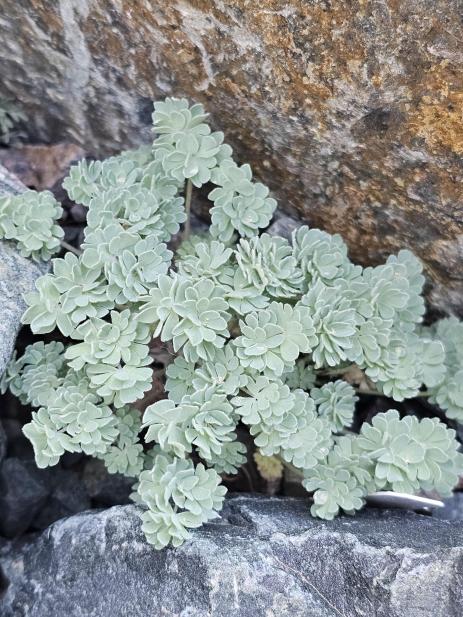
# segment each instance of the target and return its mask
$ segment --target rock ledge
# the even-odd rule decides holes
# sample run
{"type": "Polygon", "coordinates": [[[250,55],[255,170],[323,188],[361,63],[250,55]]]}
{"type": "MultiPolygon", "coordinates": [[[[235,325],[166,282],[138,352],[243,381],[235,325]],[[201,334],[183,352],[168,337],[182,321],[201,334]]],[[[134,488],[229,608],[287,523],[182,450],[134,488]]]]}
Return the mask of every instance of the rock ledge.
{"type": "Polygon", "coordinates": [[[4,542],[0,549],[3,589],[0,593],[0,614],[4,617],[134,617],[151,615],[189,617],[361,617],[450,617],[463,615],[463,523],[446,521],[405,512],[366,510],[354,518],[342,517],[332,522],[315,520],[308,516],[306,499],[256,497],[242,495],[227,499],[221,519],[196,531],[191,540],[178,549],[155,550],[144,541],[136,506],[118,506],[99,512],[85,512],[57,522],[42,534],[27,541],[4,542]]]}

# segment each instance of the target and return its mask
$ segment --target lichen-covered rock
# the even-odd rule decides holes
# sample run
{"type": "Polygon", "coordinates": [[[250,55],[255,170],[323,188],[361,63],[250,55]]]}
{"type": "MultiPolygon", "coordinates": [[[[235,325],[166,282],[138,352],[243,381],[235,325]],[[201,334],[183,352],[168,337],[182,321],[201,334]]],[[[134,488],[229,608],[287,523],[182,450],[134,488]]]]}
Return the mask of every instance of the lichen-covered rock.
{"type": "Polygon", "coordinates": [[[118,506],[102,512],[87,512],[58,522],[30,542],[5,542],[0,549],[3,587],[0,608],[1,617],[142,617],[149,615],[180,617],[427,617],[460,617],[463,611],[463,525],[403,512],[364,511],[354,518],[342,517],[332,522],[310,519],[307,500],[240,496],[228,499],[221,519],[194,532],[192,539],[179,548],[157,551],[144,540],[135,506],[118,506]]]}
{"type": "Polygon", "coordinates": [[[62,0],[3,0],[0,28],[1,95],[19,101],[28,116],[28,130],[44,141],[65,139],[78,142],[89,152],[100,156],[149,139],[151,101],[168,95],[185,96],[207,104],[215,127],[224,130],[241,162],[250,161],[258,177],[269,185],[285,209],[306,222],[345,236],[354,259],[366,264],[381,261],[389,253],[403,247],[412,248],[424,261],[431,282],[430,298],[434,306],[463,311],[463,277],[461,262],[463,249],[462,184],[463,125],[461,115],[463,72],[461,5],[457,0],[393,0],[338,2],[319,0],[234,0],[174,0],[167,2],[122,3],[109,0],[62,0]]]}
{"type": "MultiPolygon", "coordinates": [[[[36,279],[47,270],[47,264],[38,264],[20,255],[16,250],[14,243],[0,240],[0,377],[11,356],[20,326],[20,320],[25,308],[23,294],[32,290],[36,279]]],[[[18,193],[26,188],[0,165],[0,195],[6,193],[18,193]]]]}

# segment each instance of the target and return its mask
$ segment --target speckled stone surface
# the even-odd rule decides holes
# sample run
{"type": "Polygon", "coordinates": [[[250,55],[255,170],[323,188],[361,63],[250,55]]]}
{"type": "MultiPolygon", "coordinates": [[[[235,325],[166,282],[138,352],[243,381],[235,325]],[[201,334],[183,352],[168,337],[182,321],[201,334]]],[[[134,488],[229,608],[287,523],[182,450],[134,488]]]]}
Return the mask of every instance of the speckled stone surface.
{"type": "MultiPolygon", "coordinates": [[[[25,305],[22,295],[27,292],[32,290],[36,279],[47,270],[47,264],[38,264],[22,256],[15,250],[14,242],[0,241],[0,377],[12,354],[17,334],[20,327],[20,318],[25,309],[25,305]]],[[[0,194],[11,193],[20,193],[25,187],[0,165],[0,194]]]]}
{"type": "Polygon", "coordinates": [[[31,541],[4,542],[0,547],[1,581],[0,614],[5,617],[379,617],[460,617],[463,613],[463,524],[403,512],[366,510],[353,517],[341,517],[331,522],[312,519],[308,513],[308,502],[302,499],[254,497],[243,495],[227,499],[221,518],[194,532],[192,538],[179,548],[156,551],[144,540],[135,506],[117,506],[101,512],[86,512],[57,522],[31,541]]]}
{"type": "Polygon", "coordinates": [[[203,102],[211,112],[213,127],[224,131],[240,162],[250,162],[258,178],[269,185],[285,212],[313,225],[341,234],[348,243],[353,259],[365,265],[378,263],[401,248],[410,248],[424,260],[429,281],[428,298],[433,306],[463,312],[463,126],[461,115],[463,96],[463,29],[460,0],[354,0],[347,2],[339,0],[182,0],[130,2],[112,0],[2,0],[0,63],[2,70],[0,95],[19,101],[28,115],[27,130],[46,143],[66,140],[81,144],[88,153],[101,156],[150,139],[151,100],[173,95],[203,102]]]}

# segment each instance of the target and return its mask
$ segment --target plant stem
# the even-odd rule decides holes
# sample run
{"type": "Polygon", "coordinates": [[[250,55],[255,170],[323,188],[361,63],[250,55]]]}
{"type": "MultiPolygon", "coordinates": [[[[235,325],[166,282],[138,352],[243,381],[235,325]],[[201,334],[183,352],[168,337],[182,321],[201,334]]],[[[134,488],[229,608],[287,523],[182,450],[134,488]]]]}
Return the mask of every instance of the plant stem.
{"type": "Polygon", "coordinates": [[[185,240],[189,237],[190,233],[190,222],[191,208],[192,186],[192,182],[188,179],[186,184],[185,193],[185,209],[187,218],[186,219],[184,228],[183,239],[185,240]]]}
{"type": "Polygon", "coordinates": [[[68,251],[72,252],[76,255],[79,256],[83,253],[82,252],[81,250],[74,247],[70,244],[67,242],[63,240],[61,240],[60,243],[62,247],[68,251]]]}

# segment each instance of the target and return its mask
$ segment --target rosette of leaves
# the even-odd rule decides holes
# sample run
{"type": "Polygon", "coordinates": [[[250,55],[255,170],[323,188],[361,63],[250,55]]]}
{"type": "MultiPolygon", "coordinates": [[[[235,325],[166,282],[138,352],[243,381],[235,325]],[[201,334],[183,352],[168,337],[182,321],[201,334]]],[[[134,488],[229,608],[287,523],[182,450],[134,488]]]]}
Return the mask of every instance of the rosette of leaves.
{"type": "Polygon", "coordinates": [[[364,505],[364,497],[375,490],[374,475],[374,466],[368,455],[360,452],[356,445],[356,437],[351,435],[338,438],[336,443],[329,453],[326,459],[306,472],[303,486],[310,492],[314,491],[314,503],[311,508],[312,515],[331,520],[342,510],[347,513],[352,514],[364,505]]]}
{"type": "Polygon", "coordinates": [[[289,437],[295,433],[299,425],[297,416],[293,411],[295,397],[288,387],[279,379],[270,380],[263,376],[259,376],[255,379],[250,379],[244,390],[247,396],[236,396],[231,401],[242,421],[250,427],[250,433],[254,438],[254,442],[264,456],[269,456],[279,453],[281,446],[287,442],[289,437]]]}
{"type": "Polygon", "coordinates": [[[178,269],[179,273],[192,279],[208,278],[217,283],[233,253],[232,249],[227,247],[222,243],[214,240],[210,242],[197,242],[193,248],[192,252],[177,262],[178,269]]]}
{"type": "Polygon", "coordinates": [[[36,412],[32,412],[32,421],[24,425],[22,431],[32,444],[36,463],[39,468],[43,468],[56,465],[62,455],[66,452],[79,452],[80,448],[73,438],[55,424],[51,419],[47,408],[42,407],[36,412]]]}
{"type": "Polygon", "coordinates": [[[140,235],[140,237],[156,236],[163,241],[168,241],[174,233],[178,232],[180,223],[184,222],[185,216],[182,197],[178,196],[178,187],[173,184],[165,182],[163,178],[155,179],[148,175],[142,177],[141,182],[122,189],[111,189],[95,194],[90,201],[87,218],[88,230],[103,229],[109,225],[116,222],[123,228],[140,235]],[[143,183],[148,184],[148,177],[155,188],[144,186],[143,183]],[[156,180],[163,184],[156,186],[156,180]]]}
{"type": "Polygon", "coordinates": [[[141,420],[139,411],[129,407],[124,407],[116,411],[118,437],[115,443],[109,447],[101,457],[110,473],[119,473],[131,477],[137,477],[144,468],[145,460],[143,454],[143,446],[139,442],[139,433],[141,429],[141,420]]]}
{"type": "Polygon", "coordinates": [[[35,285],[37,290],[24,295],[28,308],[22,318],[22,322],[30,325],[33,332],[41,334],[49,333],[57,326],[65,336],[69,336],[77,325],[89,317],[103,317],[115,304],[108,298],[103,275],[100,266],[86,267],[77,256],[71,253],[66,253],[65,258],[53,259],[53,274],[47,274],[38,278],[35,285]]]}
{"type": "Polygon", "coordinates": [[[309,314],[312,320],[315,335],[318,342],[312,350],[312,356],[315,367],[320,368],[324,366],[333,367],[345,361],[348,356],[348,351],[353,347],[356,330],[357,316],[348,299],[344,297],[338,288],[325,286],[321,281],[317,281],[301,299],[300,305],[309,309],[309,314]]]}
{"type": "Polygon", "coordinates": [[[160,201],[156,194],[139,184],[135,184],[124,189],[114,188],[97,194],[90,200],[87,216],[87,229],[93,230],[105,227],[116,221],[125,228],[130,228],[132,232],[138,233],[144,237],[159,231],[161,227],[160,220],[160,201]]]}
{"type": "Polygon", "coordinates": [[[355,440],[359,449],[369,456],[374,463],[374,479],[377,487],[412,493],[422,488],[428,490],[435,488],[442,495],[449,494],[458,477],[458,471],[462,469],[462,455],[458,453],[458,444],[455,438],[455,431],[448,429],[436,418],[419,420],[413,415],[401,419],[396,409],[374,416],[371,424],[363,423],[360,434],[355,440]]]}
{"type": "Polygon", "coordinates": [[[192,390],[199,391],[212,387],[216,393],[231,396],[235,395],[246,385],[248,378],[236,354],[236,350],[233,343],[227,343],[223,349],[217,350],[213,361],[206,361],[192,373],[192,390]]]}
{"type": "Polygon", "coordinates": [[[41,340],[27,347],[23,355],[18,359],[15,355],[8,365],[0,382],[0,392],[5,393],[7,388],[25,404],[29,404],[35,407],[39,407],[47,404],[55,389],[60,385],[66,369],[64,365],[64,345],[56,340],[46,344],[41,340]]]}
{"type": "Polygon", "coordinates": [[[407,277],[407,269],[403,264],[397,263],[390,263],[374,267],[369,267],[364,269],[362,275],[363,281],[367,284],[368,304],[371,311],[371,315],[377,315],[384,319],[396,319],[407,306],[410,298],[410,286],[407,277]]]}
{"type": "Polygon", "coordinates": [[[292,254],[292,250],[287,240],[264,233],[260,237],[255,236],[248,240],[242,239],[237,247],[236,254],[237,263],[246,281],[260,293],[264,293],[276,299],[287,298],[292,298],[300,294],[303,278],[303,274],[292,254]]]}
{"type": "Polygon", "coordinates": [[[225,267],[219,277],[219,283],[224,291],[224,296],[231,309],[240,316],[242,316],[254,311],[258,311],[267,307],[269,303],[269,298],[256,290],[254,286],[248,282],[241,271],[236,265],[225,267]]]}
{"type": "Polygon", "coordinates": [[[123,366],[116,366],[100,363],[102,364],[88,365],[85,370],[92,386],[103,399],[105,404],[120,408],[141,398],[152,386],[152,369],[145,366],[135,366],[127,364],[123,366]]]}
{"type": "Polygon", "coordinates": [[[386,320],[377,316],[365,319],[361,316],[357,323],[356,329],[356,333],[352,341],[352,347],[348,349],[346,353],[349,360],[355,363],[362,368],[368,368],[381,367],[387,359],[392,332],[393,320],[386,320]]]}
{"type": "Polygon", "coordinates": [[[191,461],[182,459],[175,459],[171,462],[164,455],[158,455],[151,470],[142,471],[137,491],[141,501],[148,509],[141,516],[143,522],[142,528],[148,539],[158,550],[171,543],[174,547],[182,544],[190,535],[188,529],[200,527],[204,522],[218,517],[217,511],[221,508],[226,491],[225,487],[220,485],[220,476],[212,469],[206,469],[201,463],[195,467],[191,461]]]}
{"type": "Polygon", "coordinates": [[[163,451],[170,452],[176,456],[182,457],[191,452],[193,445],[197,450],[199,455],[206,461],[211,461],[213,457],[220,457],[224,443],[233,441],[236,437],[234,430],[236,425],[236,419],[233,413],[233,409],[225,396],[214,393],[213,389],[208,389],[183,398],[181,402],[177,405],[169,399],[156,402],[145,410],[143,418],[143,427],[148,429],[145,439],[146,442],[155,441],[159,443],[163,451]]]}
{"type": "Polygon", "coordinates": [[[159,171],[152,172],[151,170],[155,165],[160,166],[156,162],[149,165],[146,169],[141,180],[141,186],[146,188],[157,196],[160,204],[157,214],[159,215],[159,223],[156,223],[156,234],[161,241],[168,242],[171,237],[179,232],[180,224],[185,222],[187,217],[184,205],[184,197],[177,195],[181,185],[177,180],[165,174],[161,167],[159,171]]]}
{"type": "Polygon", "coordinates": [[[155,146],[154,154],[156,159],[161,161],[164,172],[180,182],[190,180],[195,187],[200,187],[211,180],[211,170],[223,159],[231,156],[231,148],[223,143],[224,134],[220,132],[216,132],[205,135],[196,135],[191,132],[176,134],[172,143],[168,143],[164,140],[155,146]]]}
{"type": "Polygon", "coordinates": [[[213,201],[214,205],[211,209],[211,216],[212,224],[209,233],[227,243],[232,239],[235,232],[244,237],[252,237],[257,233],[258,229],[268,227],[277,205],[277,201],[269,197],[269,189],[260,183],[253,183],[251,168],[247,164],[239,167],[230,159],[226,159],[212,171],[211,178],[212,182],[218,186],[208,196],[213,201]]]}
{"type": "Polygon", "coordinates": [[[167,273],[173,255],[164,243],[160,243],[156,237],[142,239],[136,238],[131,246],[125,248],[118,254],[114,255],[112,260],[105,265],[105,270],[108,283],[107,293],[109,298],[119,304],[124,304],[128,302],[137,302],[141,296],[145,295],[161,274],[167,273]]]}
{"type": "Polygon", "coordinates": [[[243,367],[252,369],[270,375],[281,376],[285,370],[293,365],[300,353],[309,353],[317,343],[311,318],[308,310],[304,306],[294,307],[288,304],[281,304],[273,302],[267,309],[246,315],[245,320],[240,320],[239,324],[242,335],[235,339],[235,344],[238,357],[243,367]]]}
{"type": "Polygon", "coordinates": [[[423,346],[418,336],[412,333],[394,333],[390,341],[388,350],[382,357],[382,362],[367,368],[365,372],[381,392],[397,401],[401,401],[407,398],[412,398],[418,394],[422,382],[423,374],[422,368],[424,359],[421,354],[423,353],[423,346]]]}
{"type": "Polygon", "coordinates": [[[121,312],[111,310],[110,317],[110,322],[95,318],[87,321],[79,325],[72,334],[72,338],[83,341],[67,348],[65,356],[70,366],[77,371],[87,365],[105,364],[112,365],[118,365],[122,363],[134,366],[144,365],[150,362],[148,355],[149,349],[147,344],[150,339],[149,326],[138,321],[128,308],[121,312]]]}
{"type": "Polygon", "coordinates": [[[313,400],[308,394],[301,390],[296,390],[294,393],[294,404],[291,411],[293,416],[297,418],[297,428],[293,433],[289,434],[282,445],[281,452],[284,459],[300,469],[308,469],[315,466],[322,459],[326,457],[332,444],[332,439],[330,427],[328,420],[322,417],[318,417],[315,411],[315,405],[313,400]]]}
{"type": "Polygon", "coordinates": [[[87,454],[92,455],[102,454],[106,452],[109,446],[117,438],[117,421],[109,406],[102,404],[100,398],[94,393],[88,390],[84,382],[79,385],[63,387],[57,389],[53,398],[47,409],[50,419],[58,429],[62,429],[72,438],[72,442],[78,446],[80,450],[87,454]]]}
{"type": "Polygon", "coordinates": [[[207,461],[213,461],[222,458],[224,445],[234,441],[236,437],[235,429],[237,422],[232,406],[225,395],[214,393],[213,387],[191,395],[185,400],[196,406],[196,411],[186,429],[186,438],[196,449],[201,458],[207,461]]]}
{"type": "Polygon", "coordinates": [[[347,254],[347,248],[341,237],[337,234],[333,235],[318,229],[310,229],[306,226],[302,226],[293,232],[292,240],[293,250],[293,254],[303,273],[308,284],[319,280],[328,286],[334,283],[338,278],[342,278],[348,261],[347,254]]]}
{"type": "Polygon", "coordinates": [[[208,279],[204,279],[194,282],[187,278],[175,274],[170,276],[160,276],[156,287],[151,289],[148,297],[142,299],[144,303],[139,314],[139,320],[143,323],[150,323],[156,326],[154,336],[160,335],[162,341],[173,341],[174,352],[183,347],[183,354],[187,361],[195,361],[199,358],[206,360],[213,358],[217,349],[222,348],[229,333],[227,327],[230,316],[228,304],[225,300],[223,290],[212,281],[208,279]]]}
{"type": "Polygon", "coordinates": [[[339,466],[334,466],[333,461],[329,460],[327,464],[320,465],[311,469],[309,477],[302,482],[305,489],[310,492],[314,491],[313,498],[314,502],[310,510],[312,515],[328,520],[332,520],[341,510],[349,514],[353,514],[357,510],[361,509],[365,503],[364,498],[366,494],[364,488],[359,485],[355,477],[349,473],[349,471],[339,466]]]}
{"type": "Polygon", "coordinates": [[[31,257],[34,261],[47,260],[60,249],[60,242],[64,235],[63,229],[55,222],[61,217],[63,210],[50,191],[39,192],[28,190],[18,195],[0,195],[0,239],[15,240],[20,254],[26,257],[31,257]]]}
{"type": "Polygon", "coordinates": [[[153,125],[153,131],[160,136],[155,142],[161,144],[170,144],[174,143],[183,135],[205,136],[210,134],[210,129],[206,122],[208,115],[201,104],[195,104],[190,107],[187,100],[167,97],[164,101],[159,101],[154,103],[154,110],[152,115],[153,125]]]}
{"type": "Polygon", "coordinates": [[[145,437],[145,443],[155,442],[159,443],[162,451],[178,457],[183,458],[192,451],[192,445],[186,438],[185,431],[195,413],[197,412],[197,405],[186,402],[189,397],[186,397],[177,404],[172,400],[168,399],[158,401],[146,408],[143,417],[143,421],[142,428],[147,430],[145,437]]]}
{"type": "Polygon", "coordinates": [[[183,238],[176,251],[175,257],[177,262],[187,259],[191,256],[195,259],[197,258],[196,251],[196,246],[201,243],[208,244],[212,241],[207,232],[203,230],[196,233],[192,233],[188,235],[188,237],[183,238]]]}
{"type": "Polygon", "coordinates": [[[354,417],[355,405],[358,400],[353,387],[345,381],[341,380],[325,383],[321,388],[313,388],[310,393],[317,407],[318,414],[322,417],[325,417],[329,422],[332,432],[340,432],[345,428],[351,426],[354,417]]]}
{"type": "Polygon", "coordinates": [[[92,198],[96,195],[104,191],[115,188],[122,189],[130,187],[137,183],[141,179],[142,170],[136,157],[122,156],[112,157],[104,161],[90,161],[82,160],[76,165],[71,167],[69,174],[63,182],[63,186],[72,200],[83,205],[88,206],[92,198]]]}
{"type": "Polygon", "coordinates": [[[317,377],[312,364],[310,362],[307,357],[302,357],[297,361],[293,367],[283,374],[282,379],[291,389],[301,389],[308,392],[315,384],[316,378],[317,377]]]}

